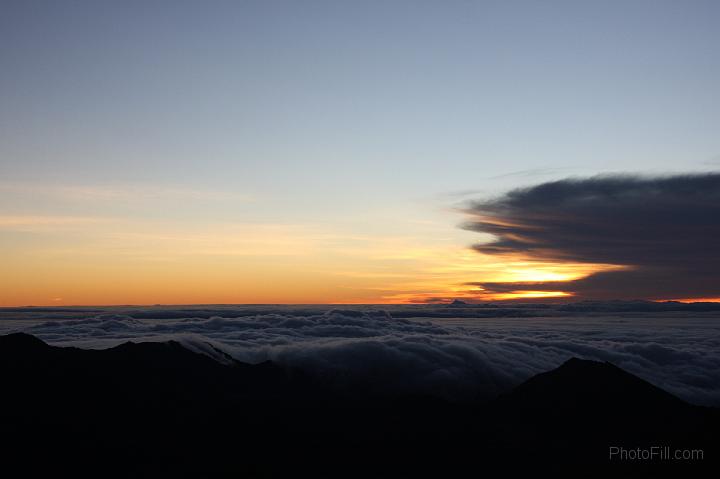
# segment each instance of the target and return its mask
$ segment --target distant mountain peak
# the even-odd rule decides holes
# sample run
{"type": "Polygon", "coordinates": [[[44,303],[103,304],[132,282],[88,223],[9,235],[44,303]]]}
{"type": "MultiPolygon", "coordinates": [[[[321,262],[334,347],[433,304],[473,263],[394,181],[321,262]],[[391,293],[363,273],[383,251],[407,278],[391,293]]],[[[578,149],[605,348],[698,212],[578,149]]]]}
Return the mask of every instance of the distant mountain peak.
{"type": "Polygon", "coordinates": [[[452,306],[464,306],[470,304],[466,302],[458,299],[456,299],[447,305],[452,306]]]}
{"type": "Polygon", "coordinates": [[[504,396],[504,400],[513,403],[523,402],[527,407],[550,410],[560,410],[579,407],[601,410],[611,410],[618,408],[641,410],[655,410],[670,406],[686,405],[682,400],[609,362],[594,361],[572,357],[556,369],[534,376],[504,396]]]}

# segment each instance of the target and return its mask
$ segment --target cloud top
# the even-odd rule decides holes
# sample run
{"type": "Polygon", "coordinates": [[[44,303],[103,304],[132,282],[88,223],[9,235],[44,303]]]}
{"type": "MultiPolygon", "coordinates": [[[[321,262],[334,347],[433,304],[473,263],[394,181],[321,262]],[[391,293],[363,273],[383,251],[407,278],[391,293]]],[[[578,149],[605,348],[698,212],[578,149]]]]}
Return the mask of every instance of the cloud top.
{"type": "Polygon", "coordinates": [[[1,311],[0,332],[25,331],[53,344],[100,348],[113,346],[125,341],[154,341],[177,340],[189,348],[223,360],[222,350],[240,361],[255,363],[271,360],[288,368],[298,369],[345,390],[426,394],[455,400],[490,399],[536,374],[555,368],[572,356],[611,362],[693,403],[720,405],[720,335],[717,312],[662,311],[648,312],[634,304],[620,304],[622,312],[613,313],[606,303],[588,303],[577,312],[562,306],[517,308],[514,313],[507,308],[427,306],[396,306],[381,310],[371,307],[326,308],[320,307],[283,307],[117,308],[20,310],[1,311]]]}

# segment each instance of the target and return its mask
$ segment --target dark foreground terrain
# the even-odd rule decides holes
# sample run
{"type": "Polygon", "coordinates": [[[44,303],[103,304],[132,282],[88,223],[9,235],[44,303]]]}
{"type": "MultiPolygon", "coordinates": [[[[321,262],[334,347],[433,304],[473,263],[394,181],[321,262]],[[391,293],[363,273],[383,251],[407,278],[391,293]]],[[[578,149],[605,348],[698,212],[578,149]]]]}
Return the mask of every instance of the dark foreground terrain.
{"type": "Polygon", "coordinates": [[[2,477],[198,477],[497,477],[503,476],[554,477],[717,477],[720,415],[717,409],[693,406],[608,363],[571,359],[557,369],[534,377],[494,401],[454,403],[428,397],[391,396],[356,388],[336,389],[332,377],[322,381],[269,363],[246,365],[228,358],[225,365],[175,343],[127,343],[105,351],[53,347],[28,334],[12,334],[0,337],[2,477]],[[621,460],[619,448],[611,460],[610,447],[623,448],[630,457],[640,448],[656,453],[651,460],[621,460]],[[673,459],[676,450],[702,450],[702,456],[687,460],[673,459]]]}

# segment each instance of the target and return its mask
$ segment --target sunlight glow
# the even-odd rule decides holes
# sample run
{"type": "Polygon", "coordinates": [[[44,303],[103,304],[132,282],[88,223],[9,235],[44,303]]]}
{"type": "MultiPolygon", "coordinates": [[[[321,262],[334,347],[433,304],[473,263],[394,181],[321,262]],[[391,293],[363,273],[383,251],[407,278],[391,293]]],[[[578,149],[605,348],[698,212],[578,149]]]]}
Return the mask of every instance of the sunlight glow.
{"type": "Polygon", "coordinates": [[[432,235],[411,230],[404,234],[360,234],[310,225],[292,224],[205,222],[189,227],[186,221],[162,220],[132,220],[127,218],[50,216],[2,216],[0,228],[6,232],[4,274],[0,279],[0,305],[145,304],[234,303],[368,303],[447,302],[456,299],[471,301],[559,298],[571,296],[569,292],[524,290],[495,293],[482,290],[477,284],[484,282],[558,282],[575,280],[596,272],[620,269],[616,265],[537,262],[518,255],[498,257],[484,255],[462,245],[468,243],[461,238],[432,235]]]}
{"type": "Polygon", "coordinates": [[[704,302],[720,302],[720,297],[714,297],[709,298],[694,298],[672,299],[668,299],[656,300],[656,302],[666,302],[668,301],[685,303],[704,302]]]}

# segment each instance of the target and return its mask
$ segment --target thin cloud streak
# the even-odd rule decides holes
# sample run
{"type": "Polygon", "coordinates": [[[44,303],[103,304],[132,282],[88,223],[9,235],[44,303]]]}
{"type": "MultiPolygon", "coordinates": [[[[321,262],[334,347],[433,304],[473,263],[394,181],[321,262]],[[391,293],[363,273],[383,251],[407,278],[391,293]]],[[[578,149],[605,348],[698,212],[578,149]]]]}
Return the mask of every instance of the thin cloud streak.
{"type": "Polygon", "coordinates": [[[118,184],[70,185],[59,185],[43,183],[13,182],[0,182],[0,190],[6,194],[42,196],[46,196],[68,201],[119,201],[140,202],[164,200],[223,201],[245,202],[250,203],[257,199],[254,194],[232,191],[190,188],[179,185],[118,184]]]}
{"type": "Polygon", "coordinates": [[[74,216],[50,215],[0,215],[0,229],[7,231],[18,231],[27,232],[44,231],[67,228],[80,227],[86,227],[90,225],[96,225],[103,224],[113,221],[109,218],[74,216]]]}

